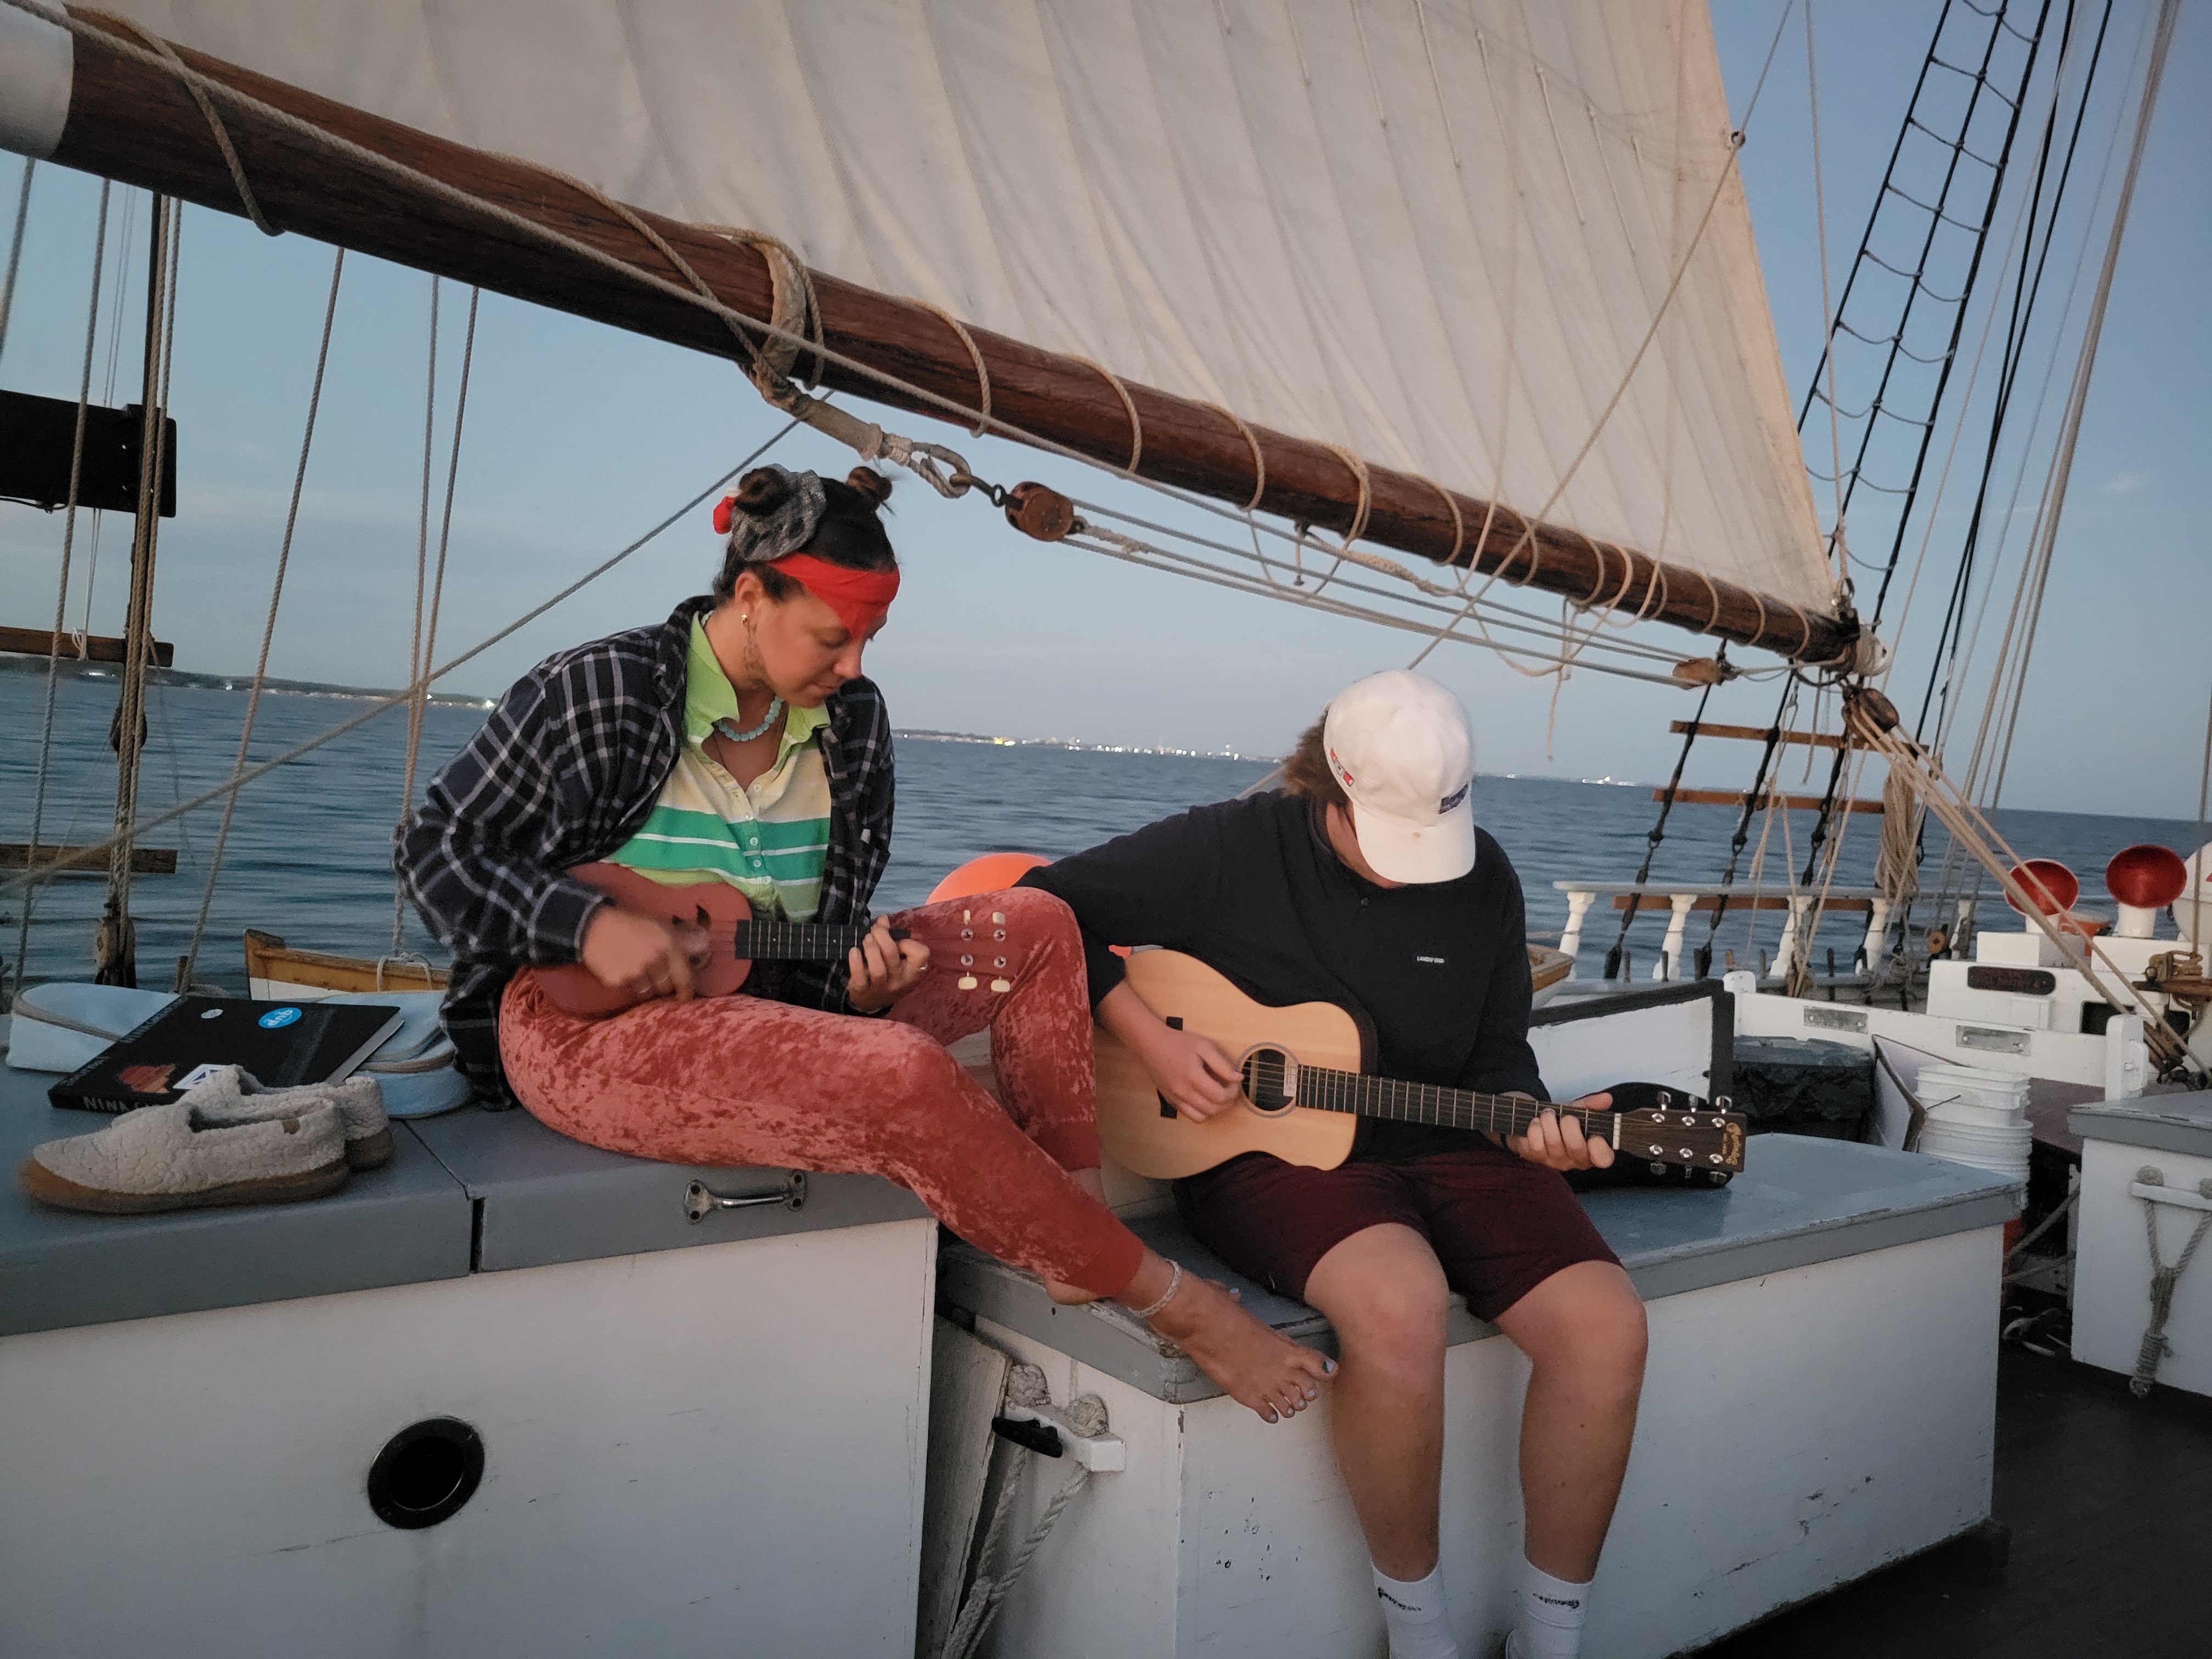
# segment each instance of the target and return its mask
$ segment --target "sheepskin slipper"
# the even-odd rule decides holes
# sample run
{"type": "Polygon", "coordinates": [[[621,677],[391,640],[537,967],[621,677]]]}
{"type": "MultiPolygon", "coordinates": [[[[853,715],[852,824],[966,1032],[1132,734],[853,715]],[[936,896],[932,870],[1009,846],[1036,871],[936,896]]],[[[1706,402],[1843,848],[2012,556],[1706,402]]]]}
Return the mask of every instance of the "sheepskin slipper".
{"type": "Polygon", "coordinates": [[[283,1087],[264,1085],[240,1066],[219,1067],[183,1095],[180,1103],[191,1105],[201,1124],[224,1127],[297,1115],[326,1101],[337,1109],[343,1127],[345,1161],[354,1171],[374,1170],[390,1161],[395,1147],[379,1083],[372,1077],[353,1077],[341,1082],[283,1087]]]}
{"type": "Polygon", "coordinates": [[[229,1205],[288,1201],[321,1196],[342,1185],[347,1177],[344,1126],[337,1108],[327,1101],[297,1114],[235,1125],[215,1125],[198,1117],[185,1099],[125,1114],[109,1127],[91,1133],[50,1141],[33,1149],[19,1170],[19,1183],[30,1196],[58,1207],[111,1215],[229,1205]]]}

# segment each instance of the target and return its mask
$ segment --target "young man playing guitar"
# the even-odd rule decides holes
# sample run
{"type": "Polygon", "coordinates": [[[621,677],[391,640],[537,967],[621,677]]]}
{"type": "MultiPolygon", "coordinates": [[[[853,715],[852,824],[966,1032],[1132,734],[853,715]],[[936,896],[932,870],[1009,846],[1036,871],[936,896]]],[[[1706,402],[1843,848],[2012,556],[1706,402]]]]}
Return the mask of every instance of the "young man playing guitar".
{"type": "MultiPolygon", "coordinates": [[[[985,994],[975,975],[929,972],[929,950],[867,914],[890,852],[893,795],[890,728],[883,696],[860,666],[900,584],[897,564],[878,512],[890,483],[866,468],[841,482],[768,466],[748,473],[716,515],[726,545],[712,595],[685,600],[667,620],[558,653],[520,681],[398,831],[396,862],[422,916],[455,955],[444,1021],[481,1096],[503,1105],[508,1092],[555,1131],[616,1152],[682,1163],[876,1173],[901,1182],[976,1246],[1045,1277],[1060,1300],[1115,1297],[1178,1344],[1233,1397],[1273,1422],[1316,1398],[1326,1362],[1255,1321],[1226,1292],[1149,1251],[1102,1202],[1081,950],[1066,908],[1042,893],[999,893],[965,902],[998,914],[1024,945],[985,994]],[[691,995],[709,941],[653,911],[617,904],[590,872],[610,862],[632,873],[617,884],[714,884],[742,893],[766,929],[848,929],[855,945],[814,964],[761,963],[741,994],[691,995]],[[636,1006],[598,1019],[562,1006],[548,981],[575,965],[636,1006]],[[968,1076],[943,1045],[989,1024],[1003,1107],[968,1076]]],[[[917,924],[951,923],[957,904],[910,912],[917,924]]]]}
{"type": "MultiPolygon", "coordinates": [[[[1531,1359],[1519,1450],[1526,1517],[1520,1618],[1504,1651],[1514,1659],[1571,1659],[1630,1449],[1646,1350],[1644,1309],[1626,1273],[1584,1215],[1561,1172],[1611,1164],[1613,1151],[1567,1114],[1546,1112],[1504,1147],[1476,1134],[1408,1123],[1373,1122],[1347,1162],[1322,1170],[1252,1152],[1176,1185],[1179,1206],[1193,1232],[1240,1272],[1318,1308],[1337,1329],[1341,1362],[1328,1408],[1334,1449],[1369,1547],[1392,1659],[1455,1659],[1437,1546],[1446,1314],[1453,1289],[1531,1359]]],[[[1423,676],[1397,671],[1362,680],[1336,698],[1284,768],[1285,789],[1194,810],[1024,877],[1068,902],[1083,929],[1096,1018],[1140,1059],[1164,1102],[1194,1121],[1239,1108],[1238,1061],[1200,1033],[1172,1028],[1134,992],[1109,942],[1164,945],[1199,957],[1262,1004],[1335,1003],[1371,1021],[1377,1072],[1412,1083],[1546,1097],[1527,1035],[1531,995],[1521,888],[1503,850],[1472,821],[1472,736],[1457,699],[1423,676]]]]}

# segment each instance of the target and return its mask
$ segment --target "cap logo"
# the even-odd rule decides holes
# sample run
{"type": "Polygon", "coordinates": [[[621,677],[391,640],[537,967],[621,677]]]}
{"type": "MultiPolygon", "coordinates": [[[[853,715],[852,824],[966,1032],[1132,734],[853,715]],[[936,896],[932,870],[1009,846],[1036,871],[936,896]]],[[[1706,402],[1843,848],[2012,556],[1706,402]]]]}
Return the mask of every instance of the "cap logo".
{"type": "Polygon", "coordinates": [[[1440,815],[1450,812],[1467,800],[1471,787],[1471,779],[1468,783],[1464,783],[1455,791],[1441,800],[1437,810],[1440,815]]]}
{"type": "Polygon", "coordinates": [[[1328,750],[1328,758],[1341,783],[1348,787],[1354,784],[1354,776],[1351,770],[1341,762],[1334,748],[1328,750]]]}

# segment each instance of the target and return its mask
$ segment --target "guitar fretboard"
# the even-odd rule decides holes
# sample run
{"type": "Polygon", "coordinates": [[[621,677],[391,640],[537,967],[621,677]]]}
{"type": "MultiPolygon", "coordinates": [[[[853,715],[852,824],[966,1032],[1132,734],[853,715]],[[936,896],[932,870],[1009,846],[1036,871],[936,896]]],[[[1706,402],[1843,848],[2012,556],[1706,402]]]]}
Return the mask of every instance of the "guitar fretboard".
{"type": "MultiPolygon", "coordinates": [[[[1576,1116],[1588,1133],[1611,1139],[1613,1112],[1574,1110],[1520,1098],[1401,1081],[1344,1071],[1301,1066],[1297,1073],[1297,1104],[1312,1109],[1510,1136],[1522,1135],[1542,1112],[1551,1110],[1576,1116]]],[[[1279,1077],[1264,1079],[1280,1085],[1279,1077]]]]}
{"type": "Polygon", "coordinates": [[[818,962],[841,961],[860,943],[869,929],[860,925],[811,924],[757,919],[735,924],[732,952],[739,960],[818,962]]]}

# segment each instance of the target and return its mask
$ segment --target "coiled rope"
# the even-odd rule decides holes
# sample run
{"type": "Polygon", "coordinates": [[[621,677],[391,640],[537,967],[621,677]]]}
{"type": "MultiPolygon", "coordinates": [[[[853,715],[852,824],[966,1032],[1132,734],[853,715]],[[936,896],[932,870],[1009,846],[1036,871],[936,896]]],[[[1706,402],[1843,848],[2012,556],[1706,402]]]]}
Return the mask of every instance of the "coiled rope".
{"type": "MultiPolygon", "coordinates": [[[[1006,1471],[984,1541],[977,1554],[977,1574],[965,1593],[938,1659],[969,1659],[981,1644],[991,1621],[1069,1504],[1089,1485],[1092,1471],[1079,1462],[999,1574],[992,1575],[985,1570],[1003,1543],[1026,1467],[1034,1455],[1027,1447],[1016,1447],[1006,1471]]],[[[1049,1391],[1041,1368],[1018,1363],[1009,1369],[1006,1403],[1033,1409],[1050,1404],[1049,1391]]],[[[1109,1425],[1107,1407],[1097,1395],[1081,1395],[1070,1401],[1062,1413],[1073,1432],[1088,1438],[1104,1434],[1109,1425]]]]}
{"type": "MultiPolygon", "coordinates": [[[[2144,1208],[2148,1245],[2152,1270],[2149,1289],[2151,1318],[2140,1344],[2136,1368],[2128,1387],[2137,1399],[2148,1395],[2161,1361],[2173,1348],[2165,1332],[2179,1280],[2212,1227],[2212,1209],[2203,1212],[2177,1261],[2170,1267],[2162,1261],[2157,1225],[2160,1203],[2150,1197],[2137,1195],[2144,1208]]],[[[2147,1166],[2138,1170],[2136,1182],[2147,1186],[2164,1186],[2164,1176],[2157,1168],[2147,1166]]],[[[2200,1195],[2212,1200],[2212,1177],[2198,1182],[2200,1195]]]]}

